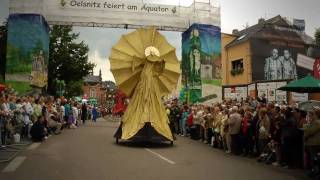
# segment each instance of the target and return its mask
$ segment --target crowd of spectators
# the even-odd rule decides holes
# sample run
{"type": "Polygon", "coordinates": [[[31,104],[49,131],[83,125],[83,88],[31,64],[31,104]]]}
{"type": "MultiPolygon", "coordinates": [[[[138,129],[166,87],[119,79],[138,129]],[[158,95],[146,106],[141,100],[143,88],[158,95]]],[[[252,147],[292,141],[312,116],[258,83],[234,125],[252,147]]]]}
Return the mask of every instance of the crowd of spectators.
{"type": "Polygon", "coordinates": [[[166,110],[170,120],[170,126],[173,132],[178,135],[190,137],[191,139],[198,140],[212,147],[221,149],[230,154],[245,156],[256,157],[258,162],[280,166],[287,168],[297,168],[305,166],[312,166],[312,158],[315,153],[319,153],[320,141],[320,107],[314,107],[308,112],[298,109],[297,105],[288,105],[284,103],[279,104],[268,102],[264,97],[256,99],[250,98],[241,101],[233,100],[228,100],[208,106],[199,104],[188,105],[186,104],[179,104],[177,100],[166,102],[166,110]]]}
{"type": "Polygon", "coordinates": [[[14,93],[10,93],[10,91],[2,91],[0,98],[0,112],[1,146],[2,148],[9,144],[17,143],[23,138],[35,141],[42,141],[52,134],[57,135],[61,133],[63,129],[76,129],[80,124],[85,124],[86,120],[91,120],[95,123],[99,116],[100,112],[96,106],[89,105],[85,103],[75,101],[71,99],[59,98],[55,99],[53,96],[35,98],[34,96],[18,96],[14,93]]]}

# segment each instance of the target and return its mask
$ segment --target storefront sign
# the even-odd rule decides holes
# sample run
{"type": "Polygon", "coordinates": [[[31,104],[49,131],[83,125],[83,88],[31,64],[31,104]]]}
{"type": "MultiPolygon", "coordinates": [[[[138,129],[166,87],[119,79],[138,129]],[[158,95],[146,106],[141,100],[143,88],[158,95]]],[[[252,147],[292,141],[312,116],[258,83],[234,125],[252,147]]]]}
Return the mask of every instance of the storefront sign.
{"type": "Polygon", "coordinates": [[[293,92],[291,93],[292,97],[292,100],[296,102],[301,102],[308,101],[308,93],[297,93],[293,92]]]}
{"type": "Polygon", "coordinates": [[[298,54],[297,59],[297,64],[298,66],[309,70],[313,70],[314,69],[314,65],[315,61],[314,59],[309,57],[302,54],[298,54]]]}
{"type": "Polygon", "coordinates": [[[316,59],[313,66],[313,74],[315,78],[320,79],[320,58],[318,59],[316,59]]]}

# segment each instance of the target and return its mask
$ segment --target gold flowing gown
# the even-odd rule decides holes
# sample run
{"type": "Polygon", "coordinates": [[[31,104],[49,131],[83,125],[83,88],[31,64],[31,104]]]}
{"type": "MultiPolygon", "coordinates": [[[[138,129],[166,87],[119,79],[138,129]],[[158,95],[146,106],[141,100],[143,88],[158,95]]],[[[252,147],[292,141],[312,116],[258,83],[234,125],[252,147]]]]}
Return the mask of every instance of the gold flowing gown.
{"type": "Polygon", "coordinates": [[[162,70],[162,63],[157,62],[153,62],[147,61],[145,64],[141,73],[140,79],[134,92],[127,109],[123,117],[122,123],[122,139],[129,139],[133,137],[145,124],[145,123],[150,122],[152,127],[160,134],[169,140],[173,141],[173,137],[169,127],[169,120],[166,113],[165,108],[162,102],[161,103],[160,89],[157,82],[159,80],[158,78],[162,70]]]}
{"type": "Polygon", "coordinates": [[[177,82],[181,73],[180,64],[176,56],[175,48],[168,43],[164,36],[162,36],[154,27],[146,29],[142,28],[128,34],[122,36],[117,44],[112,47],[110,58],[111,70],[114,76],[118,88],[130,98],[129,104],[122,119],[121,129],[116,132],[115,137],[127,140],[134,137],[146,124],[150,124],[157,133],[169,140],[173,141],[173,137],[169,126],[169,122],[161,97],[170,94],[176,87],[177,82]]]}

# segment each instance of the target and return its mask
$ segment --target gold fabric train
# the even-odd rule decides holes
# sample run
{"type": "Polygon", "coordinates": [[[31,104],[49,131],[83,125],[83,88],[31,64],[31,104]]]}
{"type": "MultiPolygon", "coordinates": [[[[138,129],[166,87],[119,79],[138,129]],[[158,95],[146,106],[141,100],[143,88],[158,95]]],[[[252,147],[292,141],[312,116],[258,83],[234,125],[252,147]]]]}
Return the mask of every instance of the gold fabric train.
{"type": "Polygon", "coordinates": [[[112,49],[110,58],[111,70],[114,76],[117,85],[125,94],[131,98],[127,109],[122,120],[122,139],[130,139],[148,122],[150,122],[152,127],[160,134],[169,140],[173,141],[173,137],[169,127],[169,121],[164,106],[161,101],[161,97],[170,93],[176,86],[180,73],[180,64],[176,56],[174,47],[170,45],[162,35],[154,28],[147,29],[139,29],[122,37],[119,41],[112,49]]]}

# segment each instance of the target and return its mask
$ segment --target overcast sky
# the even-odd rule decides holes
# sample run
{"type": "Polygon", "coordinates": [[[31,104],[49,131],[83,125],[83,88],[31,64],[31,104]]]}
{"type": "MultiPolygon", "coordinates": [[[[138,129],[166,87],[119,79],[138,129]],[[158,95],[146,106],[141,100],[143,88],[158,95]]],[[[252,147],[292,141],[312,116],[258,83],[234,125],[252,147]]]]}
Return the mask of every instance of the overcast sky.
{"type": "MultiPolygon", "coordinates": [[[[306,23],[306,33],[313,37],[316,28],[320,26],[320,0],[220,0],[221,10],[221,24],[222,32],[231,33],[233,29],[243,29],[246,24],[251,25],[256,24],[259,18],[265,18],[267,19],[275,16],[279,14],[291,20],[294,18],[305,19],[306,23]]],[[[97,65],[95,69],[96,75],[101,68],[102,70],[104,80],[113,79],[110,72],[108,71],[109,65],[107,60],[111,47],[115,44],[122,34],[132,30],[116,29],[90,28],[74,27],[75,31],[80,33],[80,38],[88,44],[90,49],[89,60],[95,62],[97,65]]],[[[181,57],[181,33],[175,32],[162,32],[167,37],[168,41],[177,48],[177,53],[178,57],[181,57]]],[[[5,21],[9,13],[8,6],[8,0],[0,0],[0,22],[5,21]]],[[[178,0],[143,0],[148,1],[179,4],[178,0]]],[[[191,0],[180,0],[180,4],[190,4],[191,0]]]]}

